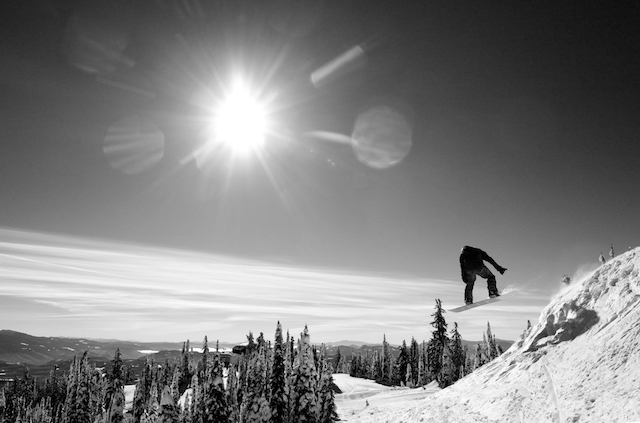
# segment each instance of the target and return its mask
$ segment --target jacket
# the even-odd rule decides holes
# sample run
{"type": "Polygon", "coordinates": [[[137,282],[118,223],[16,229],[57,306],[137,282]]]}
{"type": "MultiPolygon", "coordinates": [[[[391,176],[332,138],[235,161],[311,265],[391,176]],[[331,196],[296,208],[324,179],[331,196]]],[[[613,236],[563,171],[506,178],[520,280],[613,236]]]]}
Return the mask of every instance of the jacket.
{"type": "Polygon", "coordinates": [[[484,266],[483,260],[491,263],[494,268],[499,271],[503,268],[497,264],[487,253],[480,249],[469,246],[464,246],[461,251],[460,258],[460,264],[462,272],[468,271],[481,270],[484,266]]]}

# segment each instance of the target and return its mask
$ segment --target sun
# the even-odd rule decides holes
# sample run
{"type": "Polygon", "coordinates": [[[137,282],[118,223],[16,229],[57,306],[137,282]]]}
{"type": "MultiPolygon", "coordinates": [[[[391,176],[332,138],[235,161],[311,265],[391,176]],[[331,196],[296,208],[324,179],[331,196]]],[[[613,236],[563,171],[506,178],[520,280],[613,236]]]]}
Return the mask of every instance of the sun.
{"type": "Polygon", "coordinates": [[[265,141],[266,120],[264,107],[261,103],[240,80],[236,80],[217,109],[214,120],[215,141],[237,154],[244,154],[261,148],[265,141]]]}

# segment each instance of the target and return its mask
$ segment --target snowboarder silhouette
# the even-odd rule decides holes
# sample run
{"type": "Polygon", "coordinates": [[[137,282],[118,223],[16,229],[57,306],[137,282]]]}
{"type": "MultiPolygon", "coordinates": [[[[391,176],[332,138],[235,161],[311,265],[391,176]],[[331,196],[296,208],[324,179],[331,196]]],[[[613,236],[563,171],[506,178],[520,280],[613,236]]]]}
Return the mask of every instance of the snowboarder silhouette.
{"type": "Polygon", "coordinates": [[[609,253],[610,258],[613,259],[615,256],[613,244],[611,244],[611,247],[609,253]]]}
{"type": "Polygon", "coordinates": [[[461,251],[460,258],[460,263],[462,279],[466,286],[464,295],[465,299],[465,304],[473,304],[473,288],[477,275],[487,280],[487,285],[490,298],[494,298],[500,295],[496,285],[496,278],[489,269],[485,266],[484,261],[491,263],[494,268],[502,275],[507,269],[500,266],[487,253],[480,249],[469,246],[464,246],[461,251]]]}

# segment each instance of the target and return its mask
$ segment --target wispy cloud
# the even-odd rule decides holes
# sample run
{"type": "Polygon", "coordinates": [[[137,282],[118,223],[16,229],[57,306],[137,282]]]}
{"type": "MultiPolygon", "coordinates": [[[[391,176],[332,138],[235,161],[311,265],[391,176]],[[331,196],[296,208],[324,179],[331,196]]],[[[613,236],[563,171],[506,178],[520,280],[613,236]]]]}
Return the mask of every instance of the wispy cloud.
{"type": "MultiPolygon", "coordinates": [[[[3,282],[0,288],[0,305],[18,301],[22,307],[0,307],[0,320],[13,326],[7,328],[39,335],[51,335],[148,340],[182,341],[189,337],[234,341],[243,339],[248,332],[271,334],[278,320],[296,336],[307,323],[316,342],[346,339],[380,342],[384,333],[390,342],[399,343],[414,336],[420,340],[428,338],[435,299],[441,298],[446,307],[460,304],[463,285],[457,280],[409,279],[292,267],[193,252],[135,246],[2,230],[4,242],[0,242],[0,264],[3,274],[3,282]]],[[[529,296],[480,309],[476,312],[445,316],[449,322],[457,321],[464,338],[479,339],[488,319],[500,332],[494,331],[500,338],[515,338],[525,328],[526,320],[536,318],[546,303],[546,299],[529,296]]]]}

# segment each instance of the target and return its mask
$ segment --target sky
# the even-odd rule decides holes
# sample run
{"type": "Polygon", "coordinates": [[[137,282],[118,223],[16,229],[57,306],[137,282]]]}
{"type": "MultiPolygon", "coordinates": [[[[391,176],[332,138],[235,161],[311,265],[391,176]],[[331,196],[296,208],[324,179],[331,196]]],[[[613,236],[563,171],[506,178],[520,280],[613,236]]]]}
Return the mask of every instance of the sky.
{"type": "MultiPolygon", "coordinates": [[[[170,302],[162,272],[147,263],[160,259],[173,269],[196,267],[197,283],[176,274],[173,279],[201,294],[185,296],[183,308],[199,310],[198,295],[217,295],[219,284],[206,285],[230,262],[235,265],[230,278],[255,294],[252,304],[266,302],[278,286],[291,288],[276,308],[252,315],[254,327],[233,324],[247,307],[226,308],[220,338],[241,338],[264,321],[269,334],[281,312],[284,326],[299,329],[306,312],[312,336],[334,342],[321,309],[342,317],[344,337],[359,340],[400,339],[413,330],[426,332],[435,298],[461,303],[462,291],[458,258],[462,245],[481,247],[508,271],[498,278],[498,288],[513,287],[529,294],[512,300],[512,308],[469,314],[469,333],[485,326],[487,319],[504,330],[498,337],[514,338],[560,288],[562,274],[577,277],[597,265],[598,256],[614,245],[616,254],[637,246],[640,107],[640,10],[637,4],[588,1],[580,3],[530,2],[318,2],[295,6],[281,2],[126,1],[100,2],[30,0],[2,4],[0,40],[0,225],[3,229],[2,277],[0,301],[15,308],[9,321],[4,306],[2,322],[10,328],[88,337],[81,304],[112,291],[107,281],[121,287],[123,310],[136,318],[157,300],[156,309],[170,302]],[[234,153],[216,141],[216,116],[239,80],[266,112],[264,142],[247,154],[234,153]],[[337,291],[338,303],[306,308],[301,301],[323,296],[337,291]],[[269,285],[260,285],[253,263],[271,274],[269,285]],[[44,306],[42,292],[64,292],[68,294],[44,306]],[[370,313],[347,317],[364,297],[370,313]],[[86,284],[59,286],[55,278],[84,280],[86,284]],[[95,251],[122,251],[122,255],[104,257],[95,251]],[[171,255],[190,264],[169,264],[171,255]],[[526,316],[515,311],[532,306],[526,316]]],[[[141,340],[172,333],[181,341],[178,326],[186,323],[177,316],[174,330],[149,332],[163,320],[148,316],[143,336],[127,323],[119,337],[105,324],[107,336],[141,340]]],[[[237,304],[245,291],[227,291],[228,304],[237,304]]],[[[116,309],[106,306],[95,310],[115,319],[116,309]]],[[[475,298],[484,297],[483,280],[476,282],[475,298]]],[[[189,321],[205,330],[195,314],[189,321]]],[[[250,126],[241,122],[238,133],[250,126]]]]}

